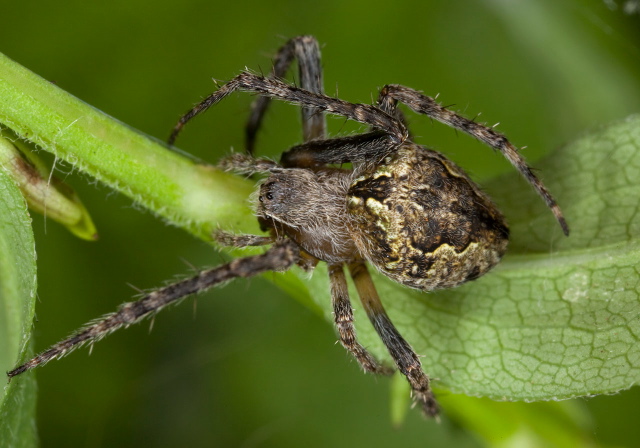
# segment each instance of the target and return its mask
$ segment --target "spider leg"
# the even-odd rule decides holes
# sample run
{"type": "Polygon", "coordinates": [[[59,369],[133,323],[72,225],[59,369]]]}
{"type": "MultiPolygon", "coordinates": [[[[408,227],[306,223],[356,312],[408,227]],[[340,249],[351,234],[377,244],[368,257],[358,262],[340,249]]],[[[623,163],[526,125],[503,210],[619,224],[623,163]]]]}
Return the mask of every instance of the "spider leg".
{"type": "Polygon", "coordinates": [[[223,246],[240,248],[261,246],[271,244],[274,242],[274,238],[270,236],[263,236],[247,234],[235,234],[221,230],[218,230],[213,233],[213,239],[223,246]]]}
{"type": "MultiPolygon", "coordinates": [[[[319,94],[323,94],[323,80],[319,46],[315,38],[311,36],[298,36],[288,41],[276,54],[270,78],[283,78],[295,58],[298,62],[300,87],[305,90],[319,94]]],[[[314,107],[301,107],[304,141],[325,137],[326,131],[326,121],[322,111],[314,107]]],[[[257,132],[270,102],[270,97],[261,96],[252,103],[250,116],[246,126],[246,149],[249,154],[253,154],[257,132]]]]}
{"type": "Polygon", "coordinates": [[[54,345],[25,363],[8,372],[7,377],[11,378],[54,359],[60,358],[74,349],[88,343],[92,343],[123,327],[136,323],[145,318],[153,315],[165,307],[187,296],[204,291],[218,284],[240,277],[250,277],[268,271],[279,271],[288,269],[298,261],[299,254],[297,245],[291,240],[287,239],[278,241],[267,251],[263,254],[236,259],[231,262],[209,270],[203,271],[195,276],[161,288],[148,294],[137,301],[125,303],[119,307],[118,311],[107,315],[100,319],[91,323],[68,338],[54,345]]]}
{"type": "Polygon", "coordinates": [[[355,328],[353,323],[354,321],[353,310],[349,298],[347,284],[342,264],[331,264],[329,268],[332,302],[334,313],[334,322],[339,334],[341,343],[354,357],[366,372],[388,375],[393,373],[393,369],[382,365],[357,341],[355,328]]]}
{"type": "Polygon", "coordinates": [[[251,175],[255,173],[270,173],[282,171],[282,167],[270,160],[261,158],[253,158],[250,154],[234,153],[218,161],[217,167],[225,171],[232,171],[238,174],[251,175]]]}
{"type": "Polygon", "coordinates": [[[311,141],[291,148],[282,154],[280,162],[283,167],[314,168],[330,164],[357,163],[364,162],[375,164],[397,148],[398,144],[394,140],[392,136],[378,131],[368,133],[330,139],[311,141]]]}
{"type": "Polygon", "coordinates": [[[548,207],[552,212],[560,225],[565,235],[569,234],[568,226],[560,208],[550,193],[539,178],[534,174],[514,145],[509,142],[505,136],[491,128],[468,119],[443,107],[432,98],[424,95],[413,89],[398,85],[387,85],[381,90],[379,102],[383,110],[395,107],[393,100],[400,101],[416,112],[427,116],[468,134],[502,153],[507,160],[514,166],[543,199],[548,207]]]}
{"type": "Polygon", "coordinates": [[[378,131],[339,138],[315,140],[299,145],[293,146],[281,155],[280,165],[268,159],[254,158],[249,154],[234,153],[223,159],[217,164],[218,168],[228,171],[233,171],[239,174],[251,175],[255,173],[274,173],[281,172],[287,168],[318,168],[329,164],[358,163],[365,162],[369,164],[375,164],[396,149],[398,145],[390,135],[378,131]]]}
{"type": "Polygon", "coordinates": [[[234,91],[242,91],[255,93],[269,97],[278,99],[303,106],[312,107],[325,112],[340,116],[369,125],[386,133],[399,145],[408,138],[408,131],[402,122],[374,106],[369,105],[352,103],[292,86],[279,80],[244,72],[237,76],[210,95],[185,114],[181,118],[174,128],[169,138],[169,143],[173,144],[177,136],[186,123],[196,116],[214,105],[234,91]]]}
{"type": "Polygon", "coordinates": [[[394,326],[387,314],[381,302],[369,273],[364,263],[354,263],[349,265],[349,269],[364,308],[375,329],[386,346],[401,373],[406,377],[413,391],[414,400],[421,405],[423,411],[427,416],[434,417],[438,415],[438,405],[430,386],[430,380],[422,369],[419,357],[394,326]]]}
{"type": "Polygon", "coordinates": [[[412,137],[407,124],[406,118],[404,114],[401,110],[397,108],[397,100],[386,94],[383,94],[384,88],[379,94],[377,101],[377,107],[389,115],[393,116],[397,119],[402,122],[409,132],[409,139],[413,138],[412,137]]]}

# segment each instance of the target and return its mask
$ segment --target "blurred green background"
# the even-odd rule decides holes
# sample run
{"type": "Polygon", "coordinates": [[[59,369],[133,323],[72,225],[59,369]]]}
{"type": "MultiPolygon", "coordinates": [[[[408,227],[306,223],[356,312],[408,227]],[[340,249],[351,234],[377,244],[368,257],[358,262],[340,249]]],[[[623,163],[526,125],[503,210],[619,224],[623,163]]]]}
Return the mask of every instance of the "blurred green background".
{"type": "MultiPolygon", "coordinates": [[[[482,1],[308,2],[131,1],[73,2],[34,1],[2,5],[0,51],[78,97],[126,123],[164,140],[179,115],[215,88],[210,78],[227,80],[244,68],[270,70],[270,56],[290,36],[313,33],[323,45],[326,92],[354,102],[370,102],[384,83],[399,83],[418,88],[471,117],[483,112],[479,120],[494,123],[517,145],[527,145],[526,156],[533,161],[590,129],[640,111],[640,15],[624,15],[621,2],[591,0],[543,1],[486,0],[482,1]]],[[[241,447],[480,446],[480,441],[444,416],[442,424],[426,421],[414,410],[399,431],[389,423],[389,380],[363,375],[338,344],[331,326],[260,278],[236,283],[198,298],[196,311],[190,302],[158,315],[151,335],[147,323],[119,333],[96,345],[90,358],[86,349],[39,370],[38,427],[43,446],[237,446],[241,447]]],[[[80,194],[100,231],[98,243],[81,242],[56,224],[34,216],[38,254],[39,299],[35,329],[37,350],[45,348],[88,320],[112,310],[136,293],[127,283],[139,288],[155,287],[195,266],[218,265],[225,257],[186,234],[159,221],[126,199],[65,166],[58,165],[59,172],[80,194]]],[[[242,149],[244,124],[251,98],[247,95],[234,95],[187,127],[177,146],[212,163],[232,148],[242,149]]],[[[510,168],[499,155],[466,137],[421,117],[409,116],[417,140],[446,153],[481,181],[510,168]]],[[[592,414],[594,437],[602,445],[637,446],[640,436],[636,412],[640,391],[635,388],[617,395],[583,400],[592,414]]],[[[275,155],[300,140],[299,112],[289,105],[274,104],[258,141],[258,153],[275,155]]],[[[337,119],[329,120],[332,134],[354,131],[360,127],[337,119]]]]}

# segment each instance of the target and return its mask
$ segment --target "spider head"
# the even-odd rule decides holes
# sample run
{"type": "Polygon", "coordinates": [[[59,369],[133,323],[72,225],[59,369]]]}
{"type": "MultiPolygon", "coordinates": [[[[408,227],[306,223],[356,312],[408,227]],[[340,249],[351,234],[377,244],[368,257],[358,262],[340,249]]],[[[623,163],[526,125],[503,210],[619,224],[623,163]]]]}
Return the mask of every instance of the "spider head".
{"type": "Polygon", "coordinates": [[[313,257],[328,262],[346,262],[359,258],[359,253],[355,246],[351,234],[345,199],[351,173],[345,170],[333,169],[314,170],[295,168],[272,170],[271,175],[260,185],[256,209],[258,218],[266,222],[277,223],[276,227],[285,233],[313,257]]]}
{"type": "Polygon", "coordinates": [[[284,169],[273,173],[261,184],[258,197],[257,216],[277,221],[288,226],[299,228],[307,226],[312,217],[313,209],[317,207],[317,195],[318,187],[315,175],[310,171],[303,169],[284,169]]]}

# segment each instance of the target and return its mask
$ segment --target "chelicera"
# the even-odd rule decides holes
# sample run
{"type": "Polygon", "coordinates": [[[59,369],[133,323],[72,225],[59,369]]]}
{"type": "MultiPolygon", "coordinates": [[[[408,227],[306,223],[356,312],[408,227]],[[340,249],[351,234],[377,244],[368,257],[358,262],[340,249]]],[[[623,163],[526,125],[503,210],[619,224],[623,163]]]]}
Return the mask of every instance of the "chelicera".
{"type": "Polygon", "coordinates": [[[220,168],[247,175],[258,173],[266,176],[260,184],[255,206],[256,214],[266,235],[235,235],[220,231],[214,238],[223,245],[238,247],[272,245],[262,254],[241,258],[152,292],[137,301],[123,304],[119,310],[89,325],[8,373],[10,378],[17,375],[151,315],[179,299],[233,278],[253,276],[268,271],[282,271],[297,265],[309,271],[320,261],[328,263],[334,319],[341,342],[367,373],[389,374],[393,369],[378,362],[357,340],[344,267],[354,282],[364,309],[399,371],[408,379],[415,400],[427,416],[437,416],[438,406],[418,356],[391,322],[374,287],[367,263],[399,284],[425,291],[453,287],[482,276],[498,263],[507,249],[509,230],[503,215],[463,170],[439,153],[413,143],[398,104],[467,133],[502,153],[534,188],[554,214],[565,234],[570,232],[558,205],[512,144],[501,133],[444,108],[433,99],[413,89],[394,84],[382,87],[376,105],[354,104],[324,95],[318,43],[312,36],[301,36],[290,40],[277,52],[270,77],[243,71],[184,115],[171,133],[170,144],[187,122],[236,90],[257,94],[247,126],[247,152],[223,159],[220,168]],[[257,132],[272,97],[302,106],[303,143],[284,152],[279,163],[252,155],[257,132]],[[327,139],[325,113],[341,116],[370,126],[368,133],[327,139]],[[300,88],[281,80],[295,58],[298,62],[300,88]]]}

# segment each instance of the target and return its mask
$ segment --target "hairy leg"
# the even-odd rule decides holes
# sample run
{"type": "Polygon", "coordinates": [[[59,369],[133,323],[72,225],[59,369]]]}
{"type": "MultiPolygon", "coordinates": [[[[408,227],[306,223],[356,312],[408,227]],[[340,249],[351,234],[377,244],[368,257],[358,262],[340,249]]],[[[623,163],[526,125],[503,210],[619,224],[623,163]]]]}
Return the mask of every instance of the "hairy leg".
{"type": "MultiPolygon", "coordinates": [[[[320,141],[313,141],[292,147],[282,155],[280,163],[286,167],[297,167],[314,168],[329,164],[340,164],[352,162],[358,163],[364,161],[375,163],[397,148],[392,139],[388,136],[372,127],[369,133],[320,141]]],[[[401,110],[397,108],[398,101],[389,95],[383,90],[378,97],[377,106],[383,112],[395,118],[402,123],[410,134],[404,115],[401,110]]]]}
{"type": "Polygon", "coordinates": [[[532,171],[514,145],[509,142],[505,136],[491,128],[468,119],[443,107],[433,99],[413,89],[398,85],[388,85],[381,89],[379,103],[384,108],[390,110],[395,107],[394,100],[405,104],[411,109],[418,113],[427,115],[429,117],[468,134],[502,153],[507,159],[533,187],[543,199],[558,221],[565,235],[569,235],[569,229],[565,219],[558,205],[542,182],[532,171]]]}
{"type": "Polygon", "coordinates": [[[263,173],[278,172],[283,169],[276,163],[267,159],[257,158],[257,159],[247,154],[238,153],[234,153],[229,156],[222,159],[218,162],[217,167],[225,171],[232,171],[238,174],[251,175],[255,173],[263,173]]]}
{"type": "Polygon", "coordinates": [[[263,254],[237,259],[229,263],[209,270],[203,271],[191,278],[161,288],[148,294],[137,301],[125,303],[116,311],[88,325],[68,338],[54,345],[25,363],[8,372],[7,375],[11,378],[45,363],[53,359],[58,359],[73,350],[87,343],[95,342],[117,330],[135,323],[158,312],[163,308],[189,295],[205,291],[218,284],[240,277],[250,277],[268,271],[279,271],[288,269],[299,260],[298,246],[292,241],[287,239],[276,242],[273,247],[263,254]]]}
{"type": "Polygon", "coordinates": [[[396,364],[399,371],[406,377],[412,388],[414,400],[421,405],[424,414],[432,418],[438,415],[439,409],[430,385],[429,379],[422,369],[419,357],[397,330],[389,318],[380,300],[372,280],[364,263],[355,263],[348,266],[364,308],[375,329],[385,345],[396,364]]]}
{"type": "Polygon", "coordinates": [[[377,131],[368,133],[331,139],[311,141],[291,148],[282,154],[280,162],[283,167],[317,168],[328,164],[359,163],[364,162],[375,165],[386,156],[397,149],[398,145],[388,134],[377,131]]]}
{"type": "Polygon", "coordinates": [[[407,129],[409,133],[409,139],[412,139],[412,135],[409,128],[404,114],[397,106],[397,100],[385,94],[384,95],[382,90],[379,94],[377,101],[377,107],[389,115],[393,116],[404,124],[407,129]]]}
{"type": "MultiPolygon", "coordinates": [[[[320,52],[318,44],[315,38],[311,36],[298,36],[288,41],[277,53],[274,60],[272,72],[270,77],[276,79],[284,77],[294,59],[298,61],[300,88],[319,94],[323,93],[322,69],[320,61],[320,52]]],[[[322,111],[314,107],[301,107],[303,130],[303,137],[305,142],[315,139],[324,138],[326,133],[326,121],[322,111]]],[[[253,102],[249,119],[246,126],[246,149],[249,154],[253,154],[257,132],[270,102],[270,97],[261,96],[253,102]]]]}
{"type": "Polygon", "coordinates": [[[274,238],[270,236],[263,236],[247,234],[236,234],[220,230],[218,230],[213,233],[213,239],[223,246],[239,248],[261,246],[271,244],[274,242],[274,238]]]}
{"type": "Polygon", "coordinates": [[[303,106],[312,107],[325,112],[345,117],[368,125],[387,133],[396,144],[400,144],[408,138],[408,131],[402,122],[374,106],[362,104],[356,104],[308,91],[288,84],[278,80],[245,72],[237,76],[214,92],[185,114],[175,126],[168,142],[172,144],[184,125],[193,118],[217,103],[234,91],[250,92],[285,101],[303,106]]]}
{"type": "Polygon", "coordinates": [[[240,174],[251,175],[255,173],[274,173],[281,172],[287,168],[320,168],[329,164],[360,163],[364,162],[374,165],[396,149],[398,145],[394,142],[392,137],[387,134],[378,131],[369,133],[331,139],[317,140],[295,146],[283,153],[279,165],[269,159],[255,158],[247,154],[235,153],[221,160],[217,166],[226,171],[232,171],[240,174]]]}
{"type": "Polygon", "coordinates": [[[337,328],[341,343],[354,357],[365,371],[385,375],[391,374],[394,370],[380,364],[357,340],[354,324],[353,310],[349,298],[347,285],[342,264],[336,264],[334,265],[329,265],[329,273],[331,286],[332,306],[333,304],[335,326],[337,328]]]}

